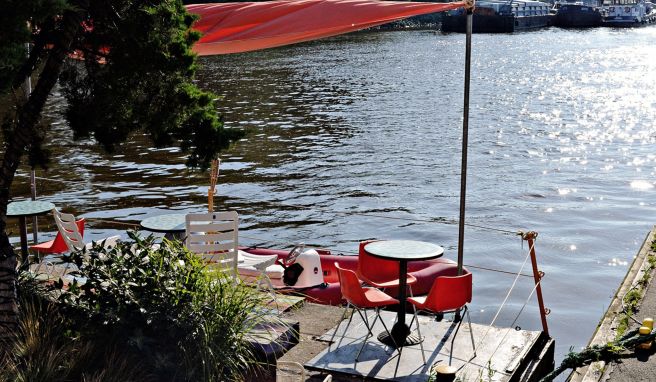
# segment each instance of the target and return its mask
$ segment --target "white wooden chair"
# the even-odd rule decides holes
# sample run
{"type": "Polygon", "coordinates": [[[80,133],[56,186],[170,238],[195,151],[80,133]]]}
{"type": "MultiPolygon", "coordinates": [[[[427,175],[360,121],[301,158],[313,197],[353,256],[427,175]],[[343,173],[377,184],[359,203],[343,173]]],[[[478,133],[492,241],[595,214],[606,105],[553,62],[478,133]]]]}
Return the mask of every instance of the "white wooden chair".
{"type": "MultiPolygon", "coordinates": [[[[92,243],[85,243],[80,232],[74,215],[61,212],[55,208],[53,211],[54,219],[59,230],[70,251],[73,251],[86,249],[88,250],[92,248],[92,243]]],[[[112,236],[98,241],[106,248],[111,248],[115,246],[120,237],[121,236],[112,236]]]]}
{"type": "Polygon", "coordinates": [[[190,214],[186,215],[186,247],[193,253],[199,256],[211,266],[227,272],[237,280],[241,267],[246,271],[256,270],[258,274],[257,281],[258,289],[264,283],[268,288],[273,294],[273,288],[271,281],[266,273],[266,268],[274,264],[277,259],[277,255],[267,256],[253,255],[238,250],[239,245],[238,238],[238,214],[234,211],[221,211],[217,212],[190,214]]]}
{"type": "MultiPolygon", "coordinates": [[[[93,243],[85,243],[76,221],[75,215],[63,213],[55,208],[52,211],[59,232],[64,240],[69,251],[77,251],[82,250],[87,251],[92,248],[93,243]]],[[[58,273],[58,277],[66,277],[71,270],[72,265],[68,262],[62,269],[58,263],[49,261],[46,264],[47,277],[51,278],[53,274],[58,273]]],[[[111,248],[115,246],[120,238],[120,236],[113,236],[97,241],[101,243],[104,248],[111,248]]]]}

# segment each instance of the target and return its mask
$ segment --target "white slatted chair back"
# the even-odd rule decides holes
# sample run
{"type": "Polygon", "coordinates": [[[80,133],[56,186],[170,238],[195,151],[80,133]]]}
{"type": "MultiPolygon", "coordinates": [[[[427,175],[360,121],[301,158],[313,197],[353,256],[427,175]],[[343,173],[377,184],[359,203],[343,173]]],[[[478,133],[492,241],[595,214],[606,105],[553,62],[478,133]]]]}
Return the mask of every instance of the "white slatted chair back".
{"type": "Polygon", "coordinates": [[[230,272],[232,277],[237,278],[238,250],[238,214],[234,211],[222,211],[220,212],[190,214],[186,215],[186,240],[185,244],[189,251],[199,256],[206,262],[217,268],[230,272]]]}
{"type": "MultiPolygon", "coordinates": [[[[55,208],[53,211],[54,218],[58,228],[68,247],[69,251],[89,250],[93,247],[93,243],[85,243],[81,234],[75,222],[76,220],[74,215],[61,212],[55,208]]],[[[108,237],[97,241],[96,243],[101,243],[104,248],[111,248],[117,245],[117,243],[120,239],[119,234],[114,236],[108,237]]]]}
{"type": "Polygon", "coordinates": [[[54,218],[59,231],[64,239],[70,251],[82,250],[86,245],[75,221],[75,216],[71,214],[61,212],[55,208],[53,211],[54,218]]]}

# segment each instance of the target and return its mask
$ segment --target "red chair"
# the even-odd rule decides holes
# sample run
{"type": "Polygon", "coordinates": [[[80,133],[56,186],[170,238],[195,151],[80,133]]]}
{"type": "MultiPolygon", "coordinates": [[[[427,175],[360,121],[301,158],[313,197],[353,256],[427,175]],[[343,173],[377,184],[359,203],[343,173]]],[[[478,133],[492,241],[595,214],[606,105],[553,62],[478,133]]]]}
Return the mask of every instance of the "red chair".
{"type": "MultiPolygon", "coordinates": [[[[29,248],[34,251],[40,254],[46,255],[51,254],[58,254],[68,252],[69,250],[65,240],[60,231],[58,231],[55,238],[52,240],[30,246],[29,248]]],[[[85,219],[81,218],[75,222],[81,235],[83,236],[84,230],[85,219]]]]}
{"type": "MultiPolygon", "coordinates": [[[[436,278],[427,296],[411,297],[406,300],[413,305],[415,313],[412,322],[417,318],[416,311],[421,310],[436,314],[453,313],[459,312],[462,309],[467,317],[472,345],[474,353],[470,360],[476,357],[476,351],[469,313],[466,305],[472,301],[472,273],[468,273],[458,276],[440,276],[436,278]]],[[[449,360],[450,366],[453,353],[453,344],[463,319],[459,317],[456,329],[453,335],[451,343],[451,350],[449,360]]],[[[419,322],[416,323],[420,338],[419,326],[419,322]]],[[[423,355],[423,344],[420,343],[422,351],[423,355]]]]}
{"type": "MultiPolygon", "coordinates": [[[[330,341],[332,343],[341,323],[344,319],[349,307],[352,307],[351,315],[345,328],[342,337],[344,336],[352,320],[354,311],[357,311],[365,324],[368,332],[358,353],[355,360],[357,362],[360,354],[369,338],[373,335],[372,329],[377,321],[380,317],[379,311],[381,307],[400,304],[398,300],[389,296],[376,288],[362,287],[358,278],[354,271],[342,268],[335,261],[335,267],[337,270],[342,294],[347,303],[347,305],[338,325],[334,331],[330,341]],[[370,325],[365,311],[363,315],[363,309],[371,308],[375,309],[376,316],[370,325]]],[[[381,317],[381,322],[390,337],[392,336],[381,317]]]]}
{"type": "MultiPolygon", "coordinates": [[[[372,241],[360,242],[357,266],[357,276],[368,284],[381,289],[395,288],[399,288],[399,261],[385,260],[371,255],[363,248],[372,241]]],[[[410,293],[412,297],[412,284],[416,284],[417,280],[412,274],[407,274],[407,283],[410,293]]]]}

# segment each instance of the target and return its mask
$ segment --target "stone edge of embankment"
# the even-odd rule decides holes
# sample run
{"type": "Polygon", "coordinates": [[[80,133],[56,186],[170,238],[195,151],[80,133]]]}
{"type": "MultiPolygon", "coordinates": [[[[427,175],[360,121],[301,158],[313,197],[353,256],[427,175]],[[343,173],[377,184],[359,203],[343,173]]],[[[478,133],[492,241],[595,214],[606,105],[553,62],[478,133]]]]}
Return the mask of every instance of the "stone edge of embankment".
{"type": "MultiPolygon", "coordinates": [[[[614,340],[616,336],[616,331],[622,311],[622,299],[631,288],[642,278],[645,271],[649,267],[648,254],[651,253],[651,243],[654,241],[656,226],[654,226],[647,235],[641,247],[628,270],[627,273],[615,294],[608,308],[600,322],[588,345],[604,344],[614,340]]],[[[600,361],[574,370],[570,375],[567,381],[574,382],[598,382],[608,371],[606,362],[600,361]]],[[[650,278],[650,283],[654,278],[650,278]]],[[[642,299],[646,298],[643,294],[642,299]]]]}

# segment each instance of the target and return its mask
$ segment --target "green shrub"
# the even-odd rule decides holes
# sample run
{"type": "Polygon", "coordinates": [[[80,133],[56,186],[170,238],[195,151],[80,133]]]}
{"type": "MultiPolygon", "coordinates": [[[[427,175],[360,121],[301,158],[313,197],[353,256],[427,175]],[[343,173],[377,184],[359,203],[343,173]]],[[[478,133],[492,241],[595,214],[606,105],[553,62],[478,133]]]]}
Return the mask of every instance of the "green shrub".
{"type": "MultiPolygon", "coordinates": [[[[55,296],[57,310],[66,320],[71,337],[85,338],[94,346],[104,348],[106,344],[115,344],[128,359],[139,359],[142,369],[159,381],[220,381],[240,379],[244,371],[259,368],[248,340],[255,327],[266,321],[277,321],[265,313],[264,302],[268,297],[227,277],[224,272],[212,272],[178,242],[165,240],[158,248],[153,248],[153,237],[142,239],[133,233],[129,234],[134,243],[123,242],[108,250],[98,245],[88,252],[76,252],[64,257],[65,262],[75,265],[76,271],[69,273],[76,278],[66,285],[61,279],[44,296],[55,296]]],[[[107,380],[102,370],[84,380],[107,380]]]]}

